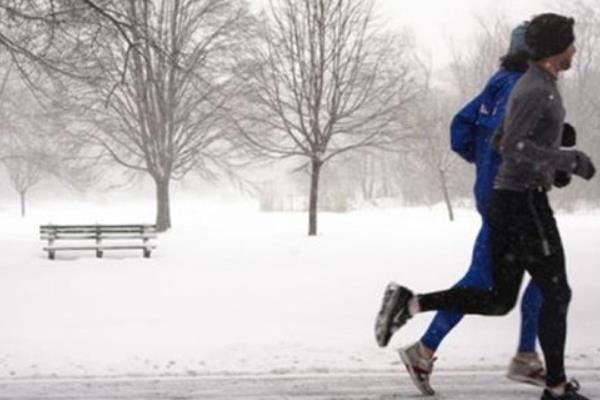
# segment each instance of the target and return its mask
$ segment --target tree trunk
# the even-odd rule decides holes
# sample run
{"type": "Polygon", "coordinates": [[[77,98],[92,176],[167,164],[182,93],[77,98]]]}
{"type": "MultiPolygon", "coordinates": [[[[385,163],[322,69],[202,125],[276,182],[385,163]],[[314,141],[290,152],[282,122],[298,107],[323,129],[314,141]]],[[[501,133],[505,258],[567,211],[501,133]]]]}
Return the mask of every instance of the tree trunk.
{"type": "Polygon", "coordinates": [[[390,179],[391,175],[388,171],[388,167],[386,159],[382,157],[382,159],[380,162],[381,168],[381,172],[380,177],[381,175],[382,193],[382,197],[387,198],[388,198],[392,197],[390,179]]]}
{"type": "Polygon", "coordinates": [[[450,221],[454,221],[454,217],[453,208],[451,202],[447,185],[447,180],[445,174],[445,173],[441,168],[439,171],[440,177],[440,181],[442,188],[444,198],[447,208],[450,221]]]}
{"type": "Polygon", "coordinates": [[[364,200],[368,200],[369,199],[367,185],[367,177],[365,173],[361,178],[360,181],[360,187],[362,194],[362,196],[364,200]]]}
{"type": "Polygon", "coordinates": [[[20,192],[21,208],[21,216],[24,217],[25,217],[26,213],[26,191],[22,191],[20,192]]]}
{"type": "Polygon", "coordinates": [[[166,231],[171,228],[170,203],[169,191],[170,179],[168,178],[164,178],[160,179],[156,179],[157,210],[156,221],[157,231],[162,232],[166,231]]]}
{"type": "Polygon", "coordinates": [[[321,161],[313,160],[311,164],[311,179],[309,199],[309,236],[317,236],[317,223],[318,201],[319,181],[321,169],[321,161]]]}
{"type": "Polygon", "coordinates": [[[377,181],[377,175],[375,172],[375,161],[373,156],[369,155],[367,157],[367,166],[366,170],[367,180],[369,189],[369,195],[368,200],[372,200],[376,197],[377,181]]]}

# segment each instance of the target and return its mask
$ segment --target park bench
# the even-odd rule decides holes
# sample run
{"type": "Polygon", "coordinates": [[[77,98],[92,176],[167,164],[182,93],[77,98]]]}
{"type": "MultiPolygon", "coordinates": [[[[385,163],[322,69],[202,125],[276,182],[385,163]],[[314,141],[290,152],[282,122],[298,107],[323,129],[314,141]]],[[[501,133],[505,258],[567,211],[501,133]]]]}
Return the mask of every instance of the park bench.
{"type": "Polygon", "coordinates": [[[95,251],[98,258],[103,257],[104,250],[142,250],[144,258],[149,258],[156,245],[149,241],[157,237],[155,225],[136,224],[126,225],[97,225],[40,225],[40,235],[42,240],[47,240],[47,246],[42,249],[48,253],[48,259],[54,259],[56,251],[73,251],[82,250],[95,251]],[[141,240],[139,244],[131,243],[132,240],[141,240]],[[84,241],[93,241],[94,244],[82,243],[84,241]],[[62,241],[61,245],[56,243],[62,241]]]}

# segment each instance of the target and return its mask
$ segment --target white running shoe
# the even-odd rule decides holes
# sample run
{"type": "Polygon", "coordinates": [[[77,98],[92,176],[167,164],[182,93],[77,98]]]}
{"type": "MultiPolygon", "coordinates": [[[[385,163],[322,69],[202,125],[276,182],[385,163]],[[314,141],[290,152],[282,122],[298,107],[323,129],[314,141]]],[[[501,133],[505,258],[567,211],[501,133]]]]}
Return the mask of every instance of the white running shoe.
{"type": "Polygon", "coordinates": [[[436,359],[437,358],[430,359],[422,355],[419,348],[420,344],[419,342],[412,345],[402,348],[398,350],[399,355],[409,374],[413,383],[420,392],[424,395],[431,396],[435,394],[435,392],[431,386],[429,380],[433,370],[433,365],[436,359]]]}
{"type": "Polygon", "coordinates": [[[527,355],[518,354],[514,357],[512,359],[508,369],[507,378],[517,382],[526,383],[542,387],[546,387],[546,372],[543,364],[538,354],[536,353],[527,353],[527,355]]]}

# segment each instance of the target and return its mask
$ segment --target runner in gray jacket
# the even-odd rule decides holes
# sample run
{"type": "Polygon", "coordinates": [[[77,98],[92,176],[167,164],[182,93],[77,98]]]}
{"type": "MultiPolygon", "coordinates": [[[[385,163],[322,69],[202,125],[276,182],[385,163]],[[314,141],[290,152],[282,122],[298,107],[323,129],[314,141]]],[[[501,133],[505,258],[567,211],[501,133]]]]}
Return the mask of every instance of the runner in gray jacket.
{"type": "Polygon", "coordinates": [[[496,135],[503,161],[500,167],[488,205],[488,218],[490,225],[490,248],[493,272],[493,287],[489,290],[470,288],[459,288],[433,293],[415,295],[404,287],[391,282],[386,289],[382,305],[376,320],[376,338],[379,346],[386,346],[392,335],[410,318],[420,312],[439,310],[457,311],[464,314],[505,315],[514,307],[525,270],[529,273],[542,293],[543,300],[538,333],[547,368],[546,387],[541,400],[590,400],[578,393],[580,385],[575,381],[567,381],[564,366],[564,355],[567,315],[571,292],[567,279],[562,241],[547,196],[557,172],[577,175],[587,180],[594,176],[595,168],[589,157],[581,151],[560,149],[565,115],[562,99],[556,85],[559,73],[570,68],[575,51],[574,20],[557,14],[542,14],[532,19],[526,34],[526,41],[531,50],[534,63],[513,89],[505,118],[496,135]]]}
{"type": "MultiPolygon", "coordinates": [[[[562,98],[556,84],[557,76],[539,63],[534,63],[519,81],[512,92],[507,115],[496,134],[500,143],[499,149],[503,159],[495,183],[495,188],[516,191],[522,191],[538,188],[550,190],[553,184],[556,170],[577,174],[587,179],[593,175],[593,165],[586,154],[577,150],[560,150],[565,114],[562,98]]],[[[565,57],[572,57],[574,49],[565,57]]]]}

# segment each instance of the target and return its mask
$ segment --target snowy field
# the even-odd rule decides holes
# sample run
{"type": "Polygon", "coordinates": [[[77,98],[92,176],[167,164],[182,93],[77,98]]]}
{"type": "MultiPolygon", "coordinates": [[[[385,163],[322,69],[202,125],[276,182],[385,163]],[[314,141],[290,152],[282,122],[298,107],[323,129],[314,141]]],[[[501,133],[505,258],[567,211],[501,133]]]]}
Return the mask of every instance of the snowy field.
{"type": "MultiPolygon", "coordinates": [[[[208,377],[237,375],[280,376],[327,374],[385,374],[402,371],[393,348],[418,340],[433,314],[419,315],[397,334],[388,349],[378,349],[373,338],[373,321],[384,285],[393,279],[419,291],[444,289],[461,277],[468,265],[472,243],[479,225],[477,213],[458,209],[456,222],[450,224],[443,208],[372,208],[345,214],[321,214],[319,238],[306,237],[306,215],[299,213],[259,213],[254,203],[210,202],[187,196],[173,199],[173,230],[159,237],[153,258],[144,260],[138,252],[106,253],[104,259],[96,259],[92,252],[59,253],[57,261],[47,260],[38,232],[40,223],[136,223],[153,221],[153,204],[126,200],[34,202],[26,219],[19,218],[17,208],[0,207],[0,317],[0,379],[6,383],[35,379],[65,379],[99,377],[204,379],[208,377]]],[[[579,373],[584,387],[599,379],[600,359],[600,211],[558,215],[566,250],[573,296],[570,311],[567,366],[575,377],[579,373]]],[[[439,353],[437,371],[489,371],[493,376],[501,375],[517,345],[518,311],[502,318],[468,317],[447,339],[439,353]]]]}

